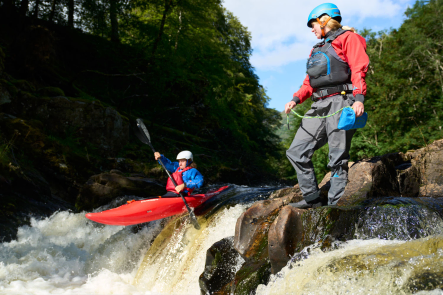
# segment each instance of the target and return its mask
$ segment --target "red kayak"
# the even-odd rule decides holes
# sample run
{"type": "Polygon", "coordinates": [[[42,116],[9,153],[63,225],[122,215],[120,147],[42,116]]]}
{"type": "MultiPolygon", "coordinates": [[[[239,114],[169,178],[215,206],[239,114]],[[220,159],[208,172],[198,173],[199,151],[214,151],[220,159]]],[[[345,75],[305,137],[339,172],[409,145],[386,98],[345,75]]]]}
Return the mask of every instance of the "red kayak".
{"type": "MultiPolygon", "coordinates": [[[[161,198],[161,197],[136,201],[132,201],[117,208],[95,213],[87,213],[86,217],[91,220],[99,223],[111,225],[122,225],[124,226],[137,224],[156,220],[186,212],[188,212],[181,197],[175,197],[161,198]]],[[[219,194],[228,188],[228,186],[224,186],[218,189],[209,190],[206,194],[197,194],[186,197],[185,198],[190,207],[197,207],[206,201],[219,194]]]]}

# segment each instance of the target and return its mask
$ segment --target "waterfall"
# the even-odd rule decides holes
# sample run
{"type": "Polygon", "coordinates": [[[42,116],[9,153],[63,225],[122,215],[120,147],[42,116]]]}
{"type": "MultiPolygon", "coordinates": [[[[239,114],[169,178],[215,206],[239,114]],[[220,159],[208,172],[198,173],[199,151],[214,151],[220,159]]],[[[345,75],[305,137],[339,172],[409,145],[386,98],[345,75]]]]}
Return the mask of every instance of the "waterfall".
{"type": "MultiPolygon", "coordinates": [[[[185,215],[165,225],[160,221],[151,222],[142,226],[106,226],[87,220],[83,213],[74,213],[67,211],[57,212],[48,218],[31,220],[31,225],[19,227],[16,241],[0,243],[0,294],[146,294],[200,294],[199,277],[205,268],[206,251],[217,241],[234,235],[236,222],[239,216],[257,200],[265,199],[277,188],[236,186],[216,202],[198,219],[202,228],[198,231],[194,229],[185,215]]],[[[258,287],[257,294],[413,294],[420,290],[419,294],[442,294],[443,280],[443,227],[440,217],[425,210],[407,212],[403,209],[393,215],[384,208],[368,210],[364,219],[358,227],[355,240],[337,243],[334,250],[325,252],[315,245],[305,248],[299,259],[295,259],[277,274],[272,276],[269,283],[258,287]],[[385,240],[389,237],[384,229],[377,227],[377,219],[381,217],[391,220],[392,227],[404,240],[399,239],[385,240]],[[406,231],[401,225],[404,219],[413,224],[425,224],[421,228],[427,230],[416,232],[406,231]]],[[[107,206],[112,207],[134,197],[129,196],[107,206]]],[[[243,262],[241,258],[235,267],[238,271],[243,262]]]]}
{"type": "MultiPolygon", "coordinates": [[[[198,218],[203,228],[198,232],[187,222],[179,220],[162,230],[161,221],[151,222],[139,229],[135,226],[114,226],[102,225],[85,219],[85,213],[57,212],[44,220],[31,219],[31,225],[19,227],[16,241],[0,243],[0,294],[133,294],[199,294],[198,278],[205,266],[206,250],[214,243],[223,238],[234,235],[236,219],[255,201],[266,197],[276,188],[251,188],[243,186],[234,186],[233,190],[217,205],[218,209],[206,220],[198,218]],[[146,261],[149,254],[156,257],[156,261],[146,261]],[[167,236],[167,242],[163,244],[158,241],[167,236]]],[[[96,210],[101,211],[135,198],[128,196],[96,210]]]]}

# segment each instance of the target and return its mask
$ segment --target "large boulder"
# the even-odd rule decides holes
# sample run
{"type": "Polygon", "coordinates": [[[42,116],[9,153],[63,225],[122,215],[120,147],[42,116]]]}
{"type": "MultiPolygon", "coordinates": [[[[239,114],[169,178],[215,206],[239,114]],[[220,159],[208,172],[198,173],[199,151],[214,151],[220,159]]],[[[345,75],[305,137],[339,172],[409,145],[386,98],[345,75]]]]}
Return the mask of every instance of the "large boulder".
{"type": "Polygon", "coordinates": [[[290,206],[283,207],[269,230],[268,238],[269,256],[273,275],[281,270],[288,262],[294,254],[298,253],[306,247],[317,243],[325,251],[333,248],[333,241],[348,241],[356,238],[363,239],[369,239],[373,238],[407,240],[416,239],[440,233],[441,229],[434,224],[442,222],[443,212],[443,199],[425,198],[387,197],[389,198],[380,198],[370,199],[357,206],[331,206],[308,210],[297,209],[290,206]]]}
{"type": "Polygon", "coordinates": [[[113,173],[104,173],[92,176],[82,187],[78,196],[77,195],[76,207],[80,210],[91,210],[100,206],[108,203],[117,197],[127,195],[132,195],[143,198],[146,197],[162,195],[166,192],[165,187],[155,180],[138,176],[136,177],[126,177],[113,171],[113,173]]]}
{"type": "Polygon", "coordinates": [[[301,218],[302,215],[305,210],[300,209],[289,206],[285,206],[281,210],[278,216],[272,224],[269,230],[268,237],[268,249],[271,266],[271,272],[274,274],[280,271],[287,263],[291,255],[293,255],[297,244],[301,242],[303,238],[303,224],[301,218]]]}
{"type": "Polygon", "coordinates": [[[236,251],[241,255],[245,262],[237,272],[231,284],[231,292],[225,294],[252,294],[259,284],[267,284],[271,273],[271,266],[268,260],[268,232],[271,225],[282,207],[286,206],[292,199],[297,197],[298,188],[288,188],[284,191],[288,193],[288,196],[278,197],[283,192],[276,192],[271,200],[258,201],[242,214],[237,221],[235,231],[233,246],[236,251]]]}
{"type": "Polygon", "coordinates": [[[343,195],[338,202],[337,205],[344,206],[357,204],[367,199],[391,196],[401,196],[400,189],[397,177],[398,169],[404,161],[401,153],[394,153],[359,161],[355,163],[349,168],[348,177],[348,182],[343,195]]]}
{"type": "Polygon", "coordinates": [[[278,214],[279,210],[290,202],[290,196],[276,199],[261,201],[255,203],[238,218],[235,230],[234,247],[237,251],[245,260],[258,259],[267,256],[267,235],[270,226],[278,214]]]}
{"type": "Polygon", "coordinates": [[[419,185],[417,196],[424,197],[424,196],[431,197],[443,197],[443,139],[435,141],[424,148],[414,151],[406,153],[405,158],[411,161],[412,167],[410,169],[408,180],[401,183],[406,187],[414,186],[414,193],[419,185]]]}

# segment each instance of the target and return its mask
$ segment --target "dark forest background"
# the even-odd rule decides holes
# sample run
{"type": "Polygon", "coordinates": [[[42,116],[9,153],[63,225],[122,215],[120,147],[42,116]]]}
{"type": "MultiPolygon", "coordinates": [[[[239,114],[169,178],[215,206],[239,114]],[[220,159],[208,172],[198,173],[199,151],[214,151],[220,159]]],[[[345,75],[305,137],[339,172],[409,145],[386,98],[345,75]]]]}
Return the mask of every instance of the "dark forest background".
{"type": "MultiPolygon", "coordinates": [[[[4,56],[2,65],[9,78],[8,83],[25,80],[36,90],[49,86],[61,89],[66,96],[101,102],[116,109],[132,123],[138,116],[146,120],[155,147],[172,159],[179,150],[187,149],[192,150],[201,171],[207,175],[218,175],[213,180],[249,184],[268,181],[287,180],[295,184],[295,173],[284,155],[300,122],[298,118],[290,116],[290,130],[286,130],[286,116],[266,106],[270,99],[250,63],[251,49],[251,35],[235,16],[223,7],[222,0],[156,0],[140,1],[106,0],[102,1],[82,0],[2,0],[0,8],[0,48],[4,56]]],[[[353,161],[382,154],[420,148],[442,136],[443,77],[442,52],[442,1],[419,1],[405,12],[406,20],[399,29],[374,32],[362,28],[359,32],[367,39],[369,56],[371,61],[367,77],[368,91],[364,105],[369,117],[367,126],[357,132],[352,143],[351,156],[353,161]]],[[[65,146],[64,153],[77,153],[79,157],[87,158],[92,167],[88,172],[99,172],[105,160],[98,150],[77,148],[85,144],[74,127],[58,141],[65,146]],[[90,155],[94,156],[94,162],[89,160],[90,155]]],[[[155,166],[150,149],[140,143],[131,132],[128,142],[115,156],[145,162],[155,166]]],[[[319,179],[327,172],[327,145],[314,154],[314,163],[319,179]]],[[[13,156],[9,151],[14,139],[0,134],[1,161],[5,168],[13,156]]],[[[296,109],[302,115],[309,107],[309,100],[296,109]]],[[[85,174],[78,181],[87,179],[85,174]]]]}

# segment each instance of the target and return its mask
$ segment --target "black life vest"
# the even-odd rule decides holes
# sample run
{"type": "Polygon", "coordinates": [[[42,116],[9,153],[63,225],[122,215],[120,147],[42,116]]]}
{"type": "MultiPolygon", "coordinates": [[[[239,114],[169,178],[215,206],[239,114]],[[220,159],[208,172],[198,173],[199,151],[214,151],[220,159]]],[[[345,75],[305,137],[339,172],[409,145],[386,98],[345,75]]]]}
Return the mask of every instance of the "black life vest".
{"type": "Polygon", "coordinates": [[[332,46],[332,42],[340,35],[347,32],[347,30],[339,29],[338,30],[321,42],[315,45],[310,57],[307,62],[307,73],[309,77],[311,87],[315,89],[334,86],[351,82],[351,71],[349,66],[345,61],[340,58],[332,46]]]}

